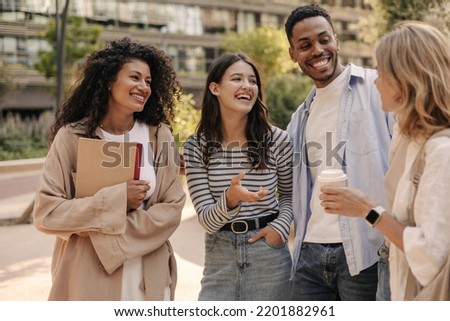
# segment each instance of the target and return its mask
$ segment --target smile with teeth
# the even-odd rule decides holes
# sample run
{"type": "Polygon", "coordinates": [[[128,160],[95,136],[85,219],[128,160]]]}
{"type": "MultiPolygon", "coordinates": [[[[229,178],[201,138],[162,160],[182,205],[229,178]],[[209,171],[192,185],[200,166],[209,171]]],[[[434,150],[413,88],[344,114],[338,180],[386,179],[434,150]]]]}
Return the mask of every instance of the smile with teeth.
{"type": "Polygon", "coordinates": [[[329,59],[327,59],[329,58],[325,59],[315,62],[311,64],[314,68],[319,68],[324,66],[328,63],[329,59]]]}
{"type": "Polygon", "coordinates": [[[250,95],[241,94],[243,95],[239,95],[235,98],[240,99],[250,100],[251,99],[250,95]]]}
{"type": "Polygon", "coordinates": [[[143,102],[145,100],[145,96],[136,94],[131,94],[132,97],[137,100],[141,102],[143,102]]]}

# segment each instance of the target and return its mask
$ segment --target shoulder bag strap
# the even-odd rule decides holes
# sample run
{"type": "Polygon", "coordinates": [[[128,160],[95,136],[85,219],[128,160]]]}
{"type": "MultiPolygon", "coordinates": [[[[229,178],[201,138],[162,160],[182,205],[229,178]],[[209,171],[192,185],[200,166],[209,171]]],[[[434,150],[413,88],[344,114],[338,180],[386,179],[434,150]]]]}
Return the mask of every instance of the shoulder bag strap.
{"type": "Polygon", "coordinates": [[[425,165],[425,142],[419,152],[412,166],[410,173],[410,179],[413,185],[412,191],[409,195],[409,199],[407,207],[408,223],[409,226],[415,226],[414,211],[413,212],[415,198],[417,193],[418,187],[425,165]]]}
{"type": "MultiPolygon", "coordinates": [[[[408,226],[415,226],[414,213],[413,209],[414,207],[414,203],[420,181],[425,165],[425,149],[426,141],[422,146],[412,166],[410,174],[410,179],[413,184],[413,190],[411,191],[407,208],[408,220],[408,226]]],[[[420,287],[415,277],[412,272],[409,268],[405,293],[405,300],[413,300],[420,287]]],[[[435,133],[427,140],[434,138],[442,136],[446,136],[450,137],[450,128],[448,128],[435,133]]]]}
{"type": "MultiPolygon", "coordinates": [[[[425,165],[425,142],[419,152],[412,166],[410,173],[410,179],[413,185],[412,190],[409,195],[409,199],[407,207],[408,223],[409,226],[415,226],[414,211],[413,212],[415,198],[417,193],[418,187],[423,170],[425,165]]],[[[417,281],[410,268],[408,268],[408,272],[406,284],[404,300],[408,301],[413,300],[420,288],[420,286],[417,281]]]]}
{"type": "MultiPolygon", "coordinates": [[[[407,208],[408,218],[408,224],[411,226],[415,226],[415,222],[413,212],[414,201],[416,196],[418,187],[425,165],[425,146],[427,142],[425,142],[422,146],[412,166],[410,174],[410,179],[414,185],[413,190],[410,194],[410,197],[407,208]]],[[[434,133],[427,141],[431,139],[443,136],[446,136],[450,138],[450,128],[447,128],[434,133]]]]}

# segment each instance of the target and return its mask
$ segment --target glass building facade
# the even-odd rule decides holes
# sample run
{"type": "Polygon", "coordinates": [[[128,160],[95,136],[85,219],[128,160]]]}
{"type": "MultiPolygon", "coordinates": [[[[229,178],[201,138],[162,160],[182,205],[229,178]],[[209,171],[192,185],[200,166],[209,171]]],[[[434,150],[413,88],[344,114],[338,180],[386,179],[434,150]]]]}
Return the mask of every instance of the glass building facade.
{"type": "MultiPolygon", "coordinates": [[[[103,26],[100,41],[107,41],[127,35],[138,40],[150,42],[165,50],[172,58],[185,91],[192,92],[196,97],[201,92],[205,75],[210,63],[220,54],[220,47],[227,31],[242,32],[251,31],[262,25],[273,25],[281,27],[290,11],[304,2],[296,0],[182,0],[174,1],[146,0],[70,0],[68,14],[82,17],[85,22],[103,26]]],[[[19,89],[0,97],[0,107],[2,111],[16,109],[41,109],[52,108],[54,98],[44,88],[48,81],[37,73],[32,66],[39,58],[38,51],[51,49],[49,45],[42,37],[49,20],[54,19],[57,10],[61,11],[66,0],[0,0],[0,63],[7,65],[12,74],[21,76],[19,89]],[[34,99],[29,95],[40,95],[40,99],[34,99]]],[[[371,13],[366,0],[323,0],[321,1],[308,1],[303,3],[316,2],[325,6],[333,18],[337,32],[346,45],[342,46],[341,57],[344,63],[351,62],[364,65],[371,65],[372,49],[357,42],[355,27],[359,17],[371,13]]]]}

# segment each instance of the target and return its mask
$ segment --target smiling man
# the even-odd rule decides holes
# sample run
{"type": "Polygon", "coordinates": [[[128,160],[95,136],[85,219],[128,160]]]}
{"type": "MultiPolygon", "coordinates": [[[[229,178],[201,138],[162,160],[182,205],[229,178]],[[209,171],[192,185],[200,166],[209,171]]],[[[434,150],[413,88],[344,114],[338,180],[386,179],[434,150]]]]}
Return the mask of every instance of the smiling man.
{"type": "Polygon", "coordinates": [[[374,83],[377,76],[376,71],[351,64],[344,66],[339,61],[340,44],[329,15],[324,9],[316,4],[299,7],[292,11],[285,24],[285,31],[290,44],[289,53],[292,60],[297,63],[303,73],[314,81],[314,87],[306,99],[293,115],[287,129],[294,142],[293,205],[295,227],[294,262],[291,279],[292,283],[291,299],[299,300],[375,300],[378,280],[378,250],[383,242],[383,236],[365,222],[364,218],[350,219],[343,216],[325,214],[319,202],[320,187],[315,181],[322,169],[344,169],[348,178],[347,185],[362,190],[382,204],[386,204],[383,183],[383,178],[388,166],[388,150],[391,138],[392,116],[382,112],[380,98],[374,83]]]}

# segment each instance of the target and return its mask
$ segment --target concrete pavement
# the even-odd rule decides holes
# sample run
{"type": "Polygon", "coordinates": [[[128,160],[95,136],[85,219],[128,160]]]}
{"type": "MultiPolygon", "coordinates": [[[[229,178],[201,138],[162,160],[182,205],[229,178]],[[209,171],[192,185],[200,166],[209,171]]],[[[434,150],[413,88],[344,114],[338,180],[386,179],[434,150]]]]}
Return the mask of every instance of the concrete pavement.
{"type": "MultiPolygon", "coordinates": [[[[14,300],[33,301],[46,300],[51,284],[50,268],[54,237],[45,234],[36,230],[32,224],[0,226],[0,300],[16,301],[14,300]]],[[[175,296],[176,301],[196,301],[200,288],[200,281],[202,274],[204,258],[204,232],[198,223],[192,204],[188,197],[182,216],[182,221],[179,227],[171,239],[177,260],[178,268],[178,284],[175,296]]],[[[11,218],[18,218],[32,201],[35,192],[29,192],[29,186],[21,189],[25,192],[12,196],[6,193],[11,187],[11,176],[0,175],[0,185],[5,197],[0,197],[0,219],[11,218]]]]}

